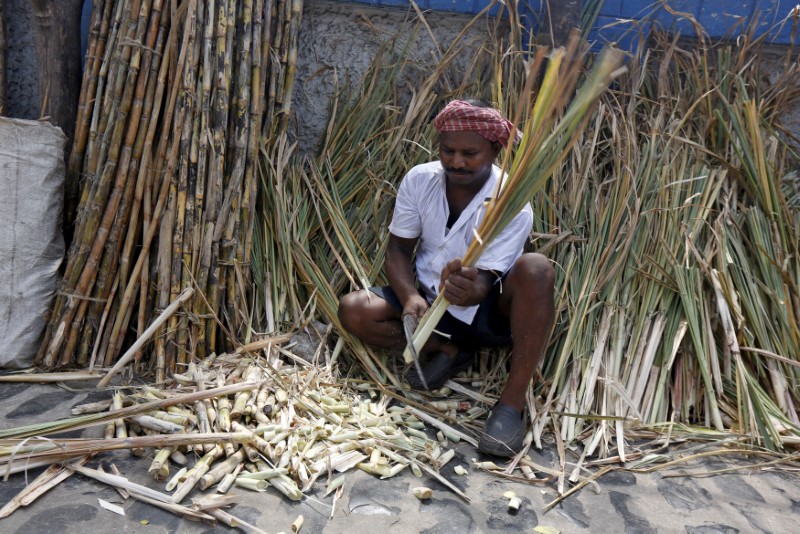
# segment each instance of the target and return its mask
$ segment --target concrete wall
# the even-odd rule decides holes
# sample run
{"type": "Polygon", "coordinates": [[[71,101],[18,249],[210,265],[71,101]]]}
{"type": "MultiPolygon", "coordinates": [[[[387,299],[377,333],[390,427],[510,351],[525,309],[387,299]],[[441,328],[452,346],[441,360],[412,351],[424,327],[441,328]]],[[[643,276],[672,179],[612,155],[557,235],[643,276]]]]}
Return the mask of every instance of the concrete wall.
{"type": "MultiPolygon", "coordinates": [[[[328,115],[328,107],[336,84],[343,86],[347,81],[359,81],[383,43],[399,35],[395,48],[403,48],[412,36],[411,29],[419,19],[413,9],[374,7],[358,3],[324,0],[305,0],[299,45],[296,88],[292,104],[297,125],[294,130],[303,152],[312,150],[325,126],[328,115]]],[[[411,46],[412,56],[422,62],[431,62],[438,49],[445,50],[474,16],[465,14],[437,12],[428,12],[425,16],[436,43],[425,28],[418,28],[411,46]]],[[[483,44],[487,36],[485,23],[476,25],[468,31],[466,41],[469,47],[483,44]]],[[[469,61],[469,53],[464,53],[464,61],[469,61]]]]}

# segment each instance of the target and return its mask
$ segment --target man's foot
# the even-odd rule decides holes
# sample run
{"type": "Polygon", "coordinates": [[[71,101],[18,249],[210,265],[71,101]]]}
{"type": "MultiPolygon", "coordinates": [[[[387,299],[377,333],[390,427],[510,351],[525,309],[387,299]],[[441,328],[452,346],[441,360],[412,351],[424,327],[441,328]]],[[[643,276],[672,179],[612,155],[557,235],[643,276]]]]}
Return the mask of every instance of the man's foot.
{"type": "MultiPolygon", "coordinates": [[[[433,354],[428,361],[422,364],[422,370],[428,386],[428,390],[435,390],[440,388],[454,375],[470,367],[474,360],[474,353],[469,351],[462,351],[460,350],[456,356],[451,356],[444,352],[438,352],[433,354]]],[[[425,388],[414,366],[406,374],[406,380],[413,389],[423,390],[425,388]]]]}
{"type": "Polygon", "coordinates": [[[505,404],[496,404],[492,409],[485,425],[485,429],[478,446],[479,451],[490,455],[502,457],[514,457],[522,448],[525,432],[525,428],[521,412],[505,404]]]}

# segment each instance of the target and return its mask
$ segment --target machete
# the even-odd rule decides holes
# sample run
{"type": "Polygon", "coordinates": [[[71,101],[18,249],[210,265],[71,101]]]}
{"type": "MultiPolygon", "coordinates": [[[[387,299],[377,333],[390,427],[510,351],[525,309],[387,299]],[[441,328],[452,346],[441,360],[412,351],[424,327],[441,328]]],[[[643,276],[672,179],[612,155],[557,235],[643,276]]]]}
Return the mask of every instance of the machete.
{"type": "Polygon", "coordinates": [[[415,315],[407,314],[402,317],[402,321],[408,348],[412,355],[415,366],[420,379],[425,389],[428,390],[428,385],[424,375],[419,361],[418,354],[413,341],[413,335],[418,324],[418,319],[415,315]]]}

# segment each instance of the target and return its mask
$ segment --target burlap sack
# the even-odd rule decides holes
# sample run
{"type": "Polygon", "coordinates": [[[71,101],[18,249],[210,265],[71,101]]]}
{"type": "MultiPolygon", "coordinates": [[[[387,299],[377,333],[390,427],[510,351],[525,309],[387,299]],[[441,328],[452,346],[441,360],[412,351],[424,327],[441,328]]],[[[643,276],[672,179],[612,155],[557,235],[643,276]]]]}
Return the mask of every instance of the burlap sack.
{"type": "Polygon", "coordinates": [[[42,340],[46,314],[57,286],[58,270],[64,254],[64,244],[61,230],[64,172],[63,154],[66,138],[60,129],[45,122],[0,118],[0,368],[23,368],[31,365],[42,340]]]}

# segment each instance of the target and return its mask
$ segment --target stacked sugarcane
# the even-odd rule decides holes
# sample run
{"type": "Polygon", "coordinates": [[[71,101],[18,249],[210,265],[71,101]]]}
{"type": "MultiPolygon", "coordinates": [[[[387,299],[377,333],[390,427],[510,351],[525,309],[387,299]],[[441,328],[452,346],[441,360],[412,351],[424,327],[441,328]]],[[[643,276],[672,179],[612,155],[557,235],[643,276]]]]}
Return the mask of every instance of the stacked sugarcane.
{"type": "Polygon", "coordinates": [[[193,299],[156,334],[152,358],[137,354],[136,362],[155,367],[159,381],[178,364],[190,361],[192,352],[202,357],[247,335],[247,311],[236,303],[244,302],[249,282],[249,259],[257,181],[257,160],[262,134],[274,138],[286,130],[294,76],[301,0],[187,0],[175,3],[162,0],[96,0],[94,6],[74,144],[67,172],[84,183],[66,270],[37,362],[41,367],[110,365],[131,336],[141,335],[156,316],[190,286],[195,290],[193,299]]]}

